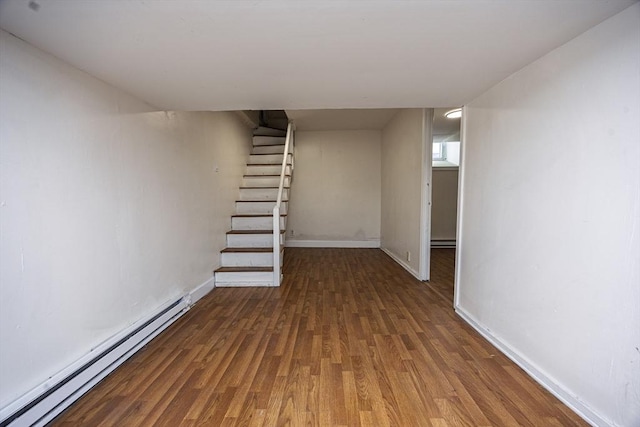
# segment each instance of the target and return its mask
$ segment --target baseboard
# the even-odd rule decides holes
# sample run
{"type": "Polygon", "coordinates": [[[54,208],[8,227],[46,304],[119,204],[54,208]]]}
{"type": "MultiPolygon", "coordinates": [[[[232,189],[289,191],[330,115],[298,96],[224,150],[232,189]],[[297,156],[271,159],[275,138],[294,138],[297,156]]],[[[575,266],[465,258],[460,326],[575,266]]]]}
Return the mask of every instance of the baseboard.
{"type": "Polygon", "coordinates": [[[142,320],[138,321],[94,348],[89,353],[0,410],[0,427],[11,426],[43,426],[52,420],[113,371],[168,327],[190,309],[192,305],[213,289],[213,279],[209,279],[192,291],[163,305],[142,320]]]}
{"type": "Polygon", "coordinates": [[[215,287],[215,282],[214,277],[212,277],[193,290],[188,294],[191,298],[191,305],[195,304],[202,298],[212,291],[215,287]]]}
{"type": "Polygon", "coordinates": [[[386,248],[380,248],[381,250],[395,261],[416,278],[416,279],[421,281],[420,277],[418,272],[416,271],[404,261],[395,254],[386,248]]]}
{"type": "Polygon", "coordinates": [[[563,386],[559,384],[532,362],[513,349],[510,345],[494,335],[490,330],[483,326],[471,315],[459,306],[455,306],[455,312],[459,316],[493,345],[521,368],[538,383],[570,408],[587,422],[594,426],[612,426],[613,424],[602,417],[588,407],[563,386]]]}
{"type": "Polygon", "coordinates": [[[286,247],[303,247],[326,248],[380,248],[380,240],[295,240],[287,239],[285,243],[286,247]]]}

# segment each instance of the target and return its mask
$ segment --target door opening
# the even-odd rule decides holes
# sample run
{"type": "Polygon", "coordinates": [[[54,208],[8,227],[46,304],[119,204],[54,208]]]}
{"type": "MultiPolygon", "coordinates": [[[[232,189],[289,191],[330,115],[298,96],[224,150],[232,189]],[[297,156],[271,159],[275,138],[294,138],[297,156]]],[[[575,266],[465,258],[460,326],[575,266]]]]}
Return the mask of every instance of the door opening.
{"type": "Polygon", "coordinates": [[[431,149],[431,174],[430,187],[431,191],[430,240],[430,275],[432,287],[453,304],[454,286],[454,269],[456,254],[456,240],[459,170],[461,142],[461,119],[459,115],[453,118],[447,117],[447,113],[456,108],[434,109],[432,130],[431,149]]]}

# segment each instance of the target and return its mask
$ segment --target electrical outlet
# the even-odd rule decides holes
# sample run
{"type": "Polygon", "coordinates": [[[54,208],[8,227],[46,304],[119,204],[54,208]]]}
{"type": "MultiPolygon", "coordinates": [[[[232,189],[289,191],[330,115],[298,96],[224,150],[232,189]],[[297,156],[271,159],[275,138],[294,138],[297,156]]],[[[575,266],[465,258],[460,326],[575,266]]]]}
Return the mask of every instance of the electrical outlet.
{"type": "Polygon", "coordinates": [[[411,260],[411,255],[410,251],[407,251],[406,254],[406,259],[409,263],[411,260]]]}

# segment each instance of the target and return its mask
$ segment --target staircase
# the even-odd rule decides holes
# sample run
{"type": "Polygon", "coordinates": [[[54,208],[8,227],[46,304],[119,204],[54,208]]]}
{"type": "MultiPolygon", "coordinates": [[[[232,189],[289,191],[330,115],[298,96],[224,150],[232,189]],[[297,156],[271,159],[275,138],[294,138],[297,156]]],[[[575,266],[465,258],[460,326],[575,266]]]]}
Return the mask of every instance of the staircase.
{"type": "MultiPolygon", "coordinates": [[[[285,148],[286,132],[279,129],[260,127],[254,131],[252,150],[237,201],[235,214],[231,218],[231,229],[226,236],[226,248],[221,251],[221,267],[214,271],[215,287],[266,286],[279,286],[280,280],[274,277],[279,277],[280,267],[274,273],[274,234],[273,210],[276,203],[278,194],[285,148]]],[[[280,233],[279,244],[275,249],[280,251],[279,262],[281,268],[284,251],[284,243],[289,195],[293,165],[292,145],[288,153],[283,184],[282,203],[280,209],[280,233]]]]}

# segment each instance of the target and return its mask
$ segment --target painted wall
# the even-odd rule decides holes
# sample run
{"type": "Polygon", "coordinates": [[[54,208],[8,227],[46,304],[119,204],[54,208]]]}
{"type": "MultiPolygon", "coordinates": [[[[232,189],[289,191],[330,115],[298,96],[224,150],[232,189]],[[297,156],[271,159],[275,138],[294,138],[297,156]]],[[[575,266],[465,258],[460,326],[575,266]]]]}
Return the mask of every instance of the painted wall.
{"type": "Polygon", "coordinates": [[[0,408],[89,352],[91,348],[172,300],[210,280],[222,247],[250,146],[250,131],[234,113],[177,113],[160,111],[0,31],[0,259],[0,408]]]}
{"type": "Polygon", "coordinates": [[[456,236],[457,217],[458,177],[458,170],[449,168],[432,168],[432,201],[431,240],[455,240],[456,236]]]}
{"type": "Polygon", "coordinates": [[[380,233],[381,133],[375,130],[348,130],[346,131],[296,131],[295,148],[295,170],[292,185],[290,208],[287,227],[287,244],[293,245],[314,240],[318,245],[322,241],[360,242],[357,244],[379,246],[380,233]]]}
{"type": "Polygon", "coordinates": [[[421,109],[404,109],[398,111],[382,130],[382,178],[381,211],[381,247],[418,277],[420,254],[420,230],[423,134],[422,123],[423,113],[421,109]],[[412,255],[407,261],[407,251],[412,255]]]}
{"type": "Polygon", "coordinates": [[[640,206],[640,4],[636,4],[519,71],[470,103],[465,110],[462,224],[459,246],[457,309],[530,369],[596,424],[640,426],[640,206]]]}

